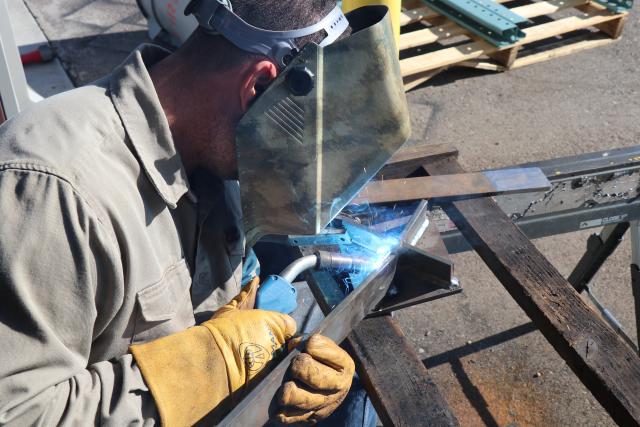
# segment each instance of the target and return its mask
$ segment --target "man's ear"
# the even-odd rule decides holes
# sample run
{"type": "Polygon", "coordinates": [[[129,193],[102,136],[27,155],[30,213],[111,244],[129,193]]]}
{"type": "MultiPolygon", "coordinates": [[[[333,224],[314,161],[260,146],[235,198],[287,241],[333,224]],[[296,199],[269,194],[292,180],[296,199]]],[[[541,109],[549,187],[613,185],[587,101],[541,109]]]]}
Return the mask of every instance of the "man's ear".
{"type": "Polygon", "coordinates": [[[270,84],[276,79],[278,72],[276,65],[272,62],[266,59],[251,63],[247,68],[242,83],[240,97],[243,112],[246,112],[255,98],[270,84]]]}

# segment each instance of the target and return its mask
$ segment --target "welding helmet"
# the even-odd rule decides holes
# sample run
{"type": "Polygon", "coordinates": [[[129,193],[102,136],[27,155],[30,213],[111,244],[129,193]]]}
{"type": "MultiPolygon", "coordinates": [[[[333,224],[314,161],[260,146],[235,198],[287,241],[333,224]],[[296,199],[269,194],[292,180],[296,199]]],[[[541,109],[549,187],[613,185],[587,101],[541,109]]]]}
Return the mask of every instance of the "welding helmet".
{"type": "Polygon", "coordinates": [[[236,143],[244,227],[249,246],[266,234],[317,234],[339,213],[405,142],[410,132],[408,109],[388,9],[383,6],[367,6],[343,15],[339,6],[314,26],[292,31],[269,31],[253,27],[234,14],[228,1],[193,1],[185,13],[193,13],[204,31],[222,35],[241,49],[271,58],[281,70],[277,78],[255,101],[237,126],[236,143]],[[298,51],[294,39],[324,30],[325,37],[319,44],[308,43],[298,51]],[[349,26],[353,32],[347,37],[338,39],[349,26]]]}

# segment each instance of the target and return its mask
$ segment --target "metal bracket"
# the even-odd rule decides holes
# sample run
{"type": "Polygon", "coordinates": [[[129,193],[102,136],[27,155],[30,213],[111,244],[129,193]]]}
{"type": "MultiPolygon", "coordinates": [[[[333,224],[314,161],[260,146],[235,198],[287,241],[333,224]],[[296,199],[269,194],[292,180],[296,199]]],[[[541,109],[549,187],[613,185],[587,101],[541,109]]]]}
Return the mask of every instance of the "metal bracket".
{"type": "MultiPolygon", "coordinates": [[[[400,238],[399,246],[395,251],[398,255],[397,273],[385,299],[372,311],[371,315],[380,315],[462,292],[462,288],[453,274],[453,266],[435,223],[429,220],[428,202],[422,201],[415,209],[400,238]]],[[[345,285],[344,280],[322,271],[310,271],[308,281],[317,298],[327,311],[336,306],[344,299],[349,287],[345,285]]],[[[375,254],[376,250],[388,244],[384,238],[371,231],[375,225],[356,225],[345,218],[341,221],[351,239],[351,245],[338,244],[339,251],[350,251],[353,245],[375,254]]],[[[301,255],[307,255],[319,249],[320,243],[313,240],[314,236],[308,236],[313,245],[300,245],[301,255]]],[[[363,222],[368,223],[367,219],[363,217],[363,222]]],[[[349,280],[358,278],[351,276],[349,280]]]]}
{"type": "Polygon", "coordinates": [[[290,246],[312,246],[337,245],[352,244],[352,239],[348,232],[342,231],[340,232],[330,233],[326,233],[315,235],[291,235],[287,237],[287,244],[290,246]]]}
{"type": "Polygon", "coordinates": [[[423,0],[432,8],[495,46],[501,47],[510,45],[525,37],[525,33],[517,26],[529,20],[516,14],[507,8],[490,0],[423,0]]]}
{"type": "Polygon", "coordinates": [[[594,234],[589,237],[587,243],[587,250],[570,275],[568,280],[578,292],[583,292],[609,256],[614,252],[622,240],[624,235],[629,228],[629,223],[619,223],[605,226],[600,235],[594,234]]]}

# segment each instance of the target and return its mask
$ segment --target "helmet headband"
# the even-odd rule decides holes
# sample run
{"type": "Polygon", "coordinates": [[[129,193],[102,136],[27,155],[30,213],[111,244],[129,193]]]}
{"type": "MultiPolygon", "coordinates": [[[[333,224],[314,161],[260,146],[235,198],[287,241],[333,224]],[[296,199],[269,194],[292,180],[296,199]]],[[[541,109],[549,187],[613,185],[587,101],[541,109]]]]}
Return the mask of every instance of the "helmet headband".
{"type": "Polygon", "coordinates": [[[299,49],[294,40],[324,31],[327,35],[318,46],[324,47],[328,46],[339,38],[350,25],[338,4],[332,11],[316,24],[301,29],[286,31],[275,31],[258,28],[248,23],[233,12],[230,3],[226,0],[193,0],[185,10],[185,15],[193,14],[201,27],[208,33],[223,36],[241,50],[265,56],[274,61],[280,69],[285,68],[299,49]]]}

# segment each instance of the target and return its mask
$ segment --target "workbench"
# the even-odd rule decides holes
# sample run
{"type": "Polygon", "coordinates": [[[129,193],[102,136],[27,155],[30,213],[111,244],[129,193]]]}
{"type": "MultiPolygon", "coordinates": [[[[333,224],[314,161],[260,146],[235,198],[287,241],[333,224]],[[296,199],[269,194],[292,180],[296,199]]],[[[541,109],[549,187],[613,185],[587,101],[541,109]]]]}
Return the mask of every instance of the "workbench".
{"type": "MultiPolygon", "coordinates": [[[[631,340],[608,319],[585,302],[580,295],[585,285],[619,241],[631,222],[640,219],[638,188],[640,181],[640,146],[537,163],[549,177],[554,187],[545,193],[548,199],[564,191],[568,181],[575,190],[594,183],[596,194],[602,194],[602,187],[614,181],[631,187],[617,194],[606,194],[607,200],[590,201],[592,206],[571,206],[561,202],[554,208],[520,211],[519,195],[440,201],[431,210],[435,220],[444,213],[448,219],[440,230],[451,253],[474,249],[509,293],[562,358],[619,425],[640,425],[640,360],[631,340]],[[611,238],[590,247],[569,280],[565,279],[537,249],[517,224],[533,237],[603,226],[611,238]],[[548,226],[560,222],[559,227],[548,226]]],[[[358,372],[384,425],[458,425],[458,421],[419,357],[392,316],[378,313],[363,320],[349,334],[344,344],[356,362],[358,372]]],[[[457,174],[465,172],[457,161],[457,151],[451,147],[424,145],[404,148],[393,157],[378,177],[394,178],[419,174],[438,175],[457,174]]],[[[326,314],[342,306],[330,302],[331,296],[321,292],[316,297],[326,314]]],[[[324,273],[310,273],[306,278],[319,290],[328,279],[324,273]]],[[[248,399],[239,405],[233,416],[242,413],[243,404],[255,414],[259,412],[256,404],[248,399]]],[[[526,195],[532,206],[539,202],[540,194],[526,195]]],[[[225,423],[237,425],[240,418],[225,419],[225,423]]],[[[446,292],[441,297],[458,293],[446,292]]]]}

